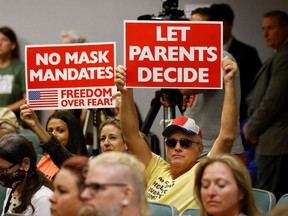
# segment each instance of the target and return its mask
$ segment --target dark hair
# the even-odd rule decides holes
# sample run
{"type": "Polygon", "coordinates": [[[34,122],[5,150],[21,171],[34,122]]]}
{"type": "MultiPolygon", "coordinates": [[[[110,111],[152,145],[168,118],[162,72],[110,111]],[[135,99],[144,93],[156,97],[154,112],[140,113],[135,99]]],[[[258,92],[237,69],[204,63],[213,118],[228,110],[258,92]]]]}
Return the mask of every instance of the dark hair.
{"type": "Polygon", "coordinates": [[[277,10],[273,10],[275,11],[271,11],[264,14],[264,17],[277,17],[278,19],[278,21],[281,26],[283,26],[283,27],[288,25],[288,14],[283,11],[277,10]]]}
{"type": "Polygon", "coordinates": [[[220,4],[212,4],[210,8],[214,11],[219,14],[219,16],[223,19],[221,20],[225,19],[231,26],[233,24],[234,18],[235,16],[233,11],[231,7],[227,4],[222,3],[220,4]]]}
{"type": "Polygon", "coordinates": [[[34,148],[32,143],[20,134],[5,134],[0,140],[0,158],[1,158],[13,164],[22,164],[24,158],[27,157],[30,159],[30,166],[28,172],[27,170],[27,175],[25,185],[21,194],[19,198],[21,204],[15,208],[15,213],[20,213],[27,209],[29,205],[32,207],[34,213],[35,210],[31,202],[33,196],[43,185],[53,190],[53,186],[51,181],[47,179],[43,173],[37,169],[36,165],[37,155],[34,148]]]}
{"type": "Polygon", "coordinates": [[[86,148],[84,136],[83,131],[81,125],[79,121],[74,115],[69,112],[65,111],[57,111],[48,118],[46,125],[46,131],[47,129],[48,123],[49,123],[51,119],[59,119],[63,121],[67,124],[69,132],[69,136],[68,141],[66,147],[72,154],[83,155],[87,155],[87,148],[86,148]]]}
{"type": "MultiPolygon", "coordinates": [[[[85,176],[88,168],[88,164],[89,158],[85,156],[73,156],[68,159],[62,164],[61,169],[66,169],[68,170],[77,177],[78,182],[77,183],[79,188],[84,184],[85,180],[85,176]]],[[[79,192],[79,196],[80,198],[80,194],[79,192]]]]}
{"type": "Polygon", "coordinates": [[[15,43],[15,47],[12,51],[12,58],[17,59],[18,59],[20,55],[19,54],[19,46],[16,34],[15,33],[11,28],[4,26],[5,27],[0,27],[0,33],[4,34],[5,36],[9,38],[9,40],[13,43],[15,43]]]}
{"type": "Polygon", "coordinates": [[[191,16],[195,14],[199,14],[205,16],[209,17],[208,18],[207,22],[208,21],[222,21],[222,20],[218,13],[217,13],[213,10],[211,8],[205,7],[201,7],[197,8],[191,12],[191,16]]]}

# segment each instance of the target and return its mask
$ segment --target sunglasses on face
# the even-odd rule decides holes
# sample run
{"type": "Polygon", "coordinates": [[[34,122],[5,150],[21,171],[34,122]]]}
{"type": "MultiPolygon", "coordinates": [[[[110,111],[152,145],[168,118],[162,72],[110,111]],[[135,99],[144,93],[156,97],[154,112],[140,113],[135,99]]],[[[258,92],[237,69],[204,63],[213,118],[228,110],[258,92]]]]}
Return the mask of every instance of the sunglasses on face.
{"type": "Polygon", "coordinates": [[[179,140],[171,138],[172,139],[166,139],[165,142],[166,146],[174,149],[178,142],[180,143],[181,147],[186,148],[190,147],[193,143],[200,144],[199,142],[195,142],[185,138],[183,138],[179,140]]]}

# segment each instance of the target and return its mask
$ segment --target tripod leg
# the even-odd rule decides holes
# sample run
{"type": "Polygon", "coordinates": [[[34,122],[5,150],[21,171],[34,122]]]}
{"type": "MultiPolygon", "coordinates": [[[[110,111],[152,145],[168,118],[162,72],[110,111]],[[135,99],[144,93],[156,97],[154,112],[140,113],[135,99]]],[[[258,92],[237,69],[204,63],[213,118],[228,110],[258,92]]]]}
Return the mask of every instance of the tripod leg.
{"type": "Polygon", "coordinates": [[[105,121],[106,118],[104,113],[103,110],[104,109],[99,109],[95,108],[97,109],[93,109],[93,155],[98,155],[101,151],[101,149],[99,141],[99,127],[101,123],[101,122],[105,121]]]}
{"type": "Polygon", "coordinates": [[[164,108],[163,111],[164,129],[168,124],[169,124],[171,120],[172,120],[176,117],[175,110],[175,106],[172,107],[162,107],[164,108]]]}
{"type": "Polygon", "coordinates": [[[156,117],[159,110],[161,106],[160,100],[157,98],[155,98],[155,101],[150,104],[152,104],[146,117],[141,129],[142,132],[147,135],[149,132],[155,118],[156,117]]]}
{"type": "Polygon", "coordinates": [[[98,128],[99,124],[97,116],[97,109],[93,109],[93,154],[97,153],[95,154],[97,154],[99,148],[98,141],[98,128]]]}

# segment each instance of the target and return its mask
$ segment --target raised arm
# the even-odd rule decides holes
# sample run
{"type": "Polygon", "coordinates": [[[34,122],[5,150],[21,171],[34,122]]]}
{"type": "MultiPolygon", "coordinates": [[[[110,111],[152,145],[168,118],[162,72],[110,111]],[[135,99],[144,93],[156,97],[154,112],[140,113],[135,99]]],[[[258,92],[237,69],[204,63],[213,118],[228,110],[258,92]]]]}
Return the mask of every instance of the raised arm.
{"type": "Polygon", "coordinates": [[[64,161],[73,155],[72,154],[72,153],[62,145],[61,144],[59,140],[54,136],[49,134],[42,126],[38,119],[38,118],[35,112],[31,109],[30,109],[28,104],[25,104],[20,107],[20,114],[21,118],[33,131],[38,137],[40,141],[41,142],[40,147],[44,149],[45,152],[49,154],[53,162],[60,168],[64,161]]]}
{"type": "Polygon", "coordinates": [[[238,111],[236,98],[235,85],[235,76],[239,76],[238,71],[237,63],[228,57],[224,57],[222,61],[223,74],[224,76],[225,90],[223,106],[220,131],[218,136],[214,143],[210,153],[210,157],[216,155],[220,153],[230,153],[232,148],[233,143],[235,139],[237,132],[238,111]]]}
{"type": "Polygon", "coordinates": [[[25,122],[38,137],[40,141],[44,143],[48,142],[50,138],[50,134],[44,129],[39,121],[37,116],[35,112],[31,109],[30,109],[28,104],[23,104],[20,108],[20,116],[23,122],[25,122]]]}
{"type": "Polygon", "coordinates": [[[145,165],[147,167],[152,157],[152,153],[147,144],[143,138],[139,130],[139,126],[138,117],[134,103],[133,93],[133,89],[125,87],[126,79],[126,68],[123,66],[118,66],[116,70],[116,74],[115,83],[118,89],[121,93],[120,121],[122,131],[124,139],[130,152],[136,155],[145,165]]]}

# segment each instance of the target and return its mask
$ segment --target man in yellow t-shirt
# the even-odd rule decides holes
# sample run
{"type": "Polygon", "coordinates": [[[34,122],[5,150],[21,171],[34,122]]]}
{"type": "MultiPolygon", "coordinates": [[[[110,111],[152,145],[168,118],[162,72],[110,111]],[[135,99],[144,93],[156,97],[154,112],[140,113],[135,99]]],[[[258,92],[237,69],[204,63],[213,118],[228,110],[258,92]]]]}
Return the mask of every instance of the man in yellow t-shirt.
{"type": "MultiPolygon", "coordinates": [[[[126,77],[126,68],[123,66],[117,66],[115,82],[121,93],[120,121],[124,139],[130,152],[134,154],[143,162],[146,167],[146,177],[148,182],[146,192],[146,196],[149,201],[164,203],[173,205],[178,209],[180,214],[187,208],[193,207],[197,207],[197,201],[194,194],[194,178],[197,165],[197,158],[201,155],[203,148],[201,131],[193,119],[181,116],[171,121],[163,131],[162,135],[165,137],[166,153],[168,162],[156,155],[152,153],[148,146],[139,132],[137,113],[134,106],[133,89],[129,89],[125,87],[126,77]]],[[[222,64],[225,87],[225,91],[220,130],[219,134],[209,154],[211,156],[221,153],[230,152],[237,132],[238,113],[235,92],[235,78],[238,70],[236,62],[227,57],[223,57],[222,64]]]]}

